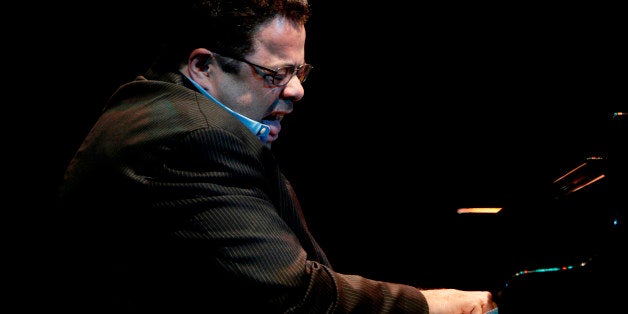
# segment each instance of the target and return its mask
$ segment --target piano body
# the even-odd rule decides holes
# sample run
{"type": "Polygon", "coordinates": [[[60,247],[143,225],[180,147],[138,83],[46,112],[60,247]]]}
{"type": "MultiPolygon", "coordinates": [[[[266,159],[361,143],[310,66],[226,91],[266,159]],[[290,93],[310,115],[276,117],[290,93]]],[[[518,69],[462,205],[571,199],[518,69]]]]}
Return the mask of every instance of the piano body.
{"type": "Polygon", "coordinates": [[[599,154],[582,157],[581,162],[574,165],[546,186],[539,188],[538,192],[504,208],[500,217],[508,249],[508,260],[503,261],[509,266],[502,267],[505,279],[502,286],[495,289],[495,296],[500,304],[499,312],[503,314],[514,313],[616,313],[625,308],[628,301],[628,266],[626,234],[626,225],[628,201],[627,167],[628,133],[626,129],[626,113],[616,112],[609,117],[607,135],[600,143],[602,148],[599,154]]]}

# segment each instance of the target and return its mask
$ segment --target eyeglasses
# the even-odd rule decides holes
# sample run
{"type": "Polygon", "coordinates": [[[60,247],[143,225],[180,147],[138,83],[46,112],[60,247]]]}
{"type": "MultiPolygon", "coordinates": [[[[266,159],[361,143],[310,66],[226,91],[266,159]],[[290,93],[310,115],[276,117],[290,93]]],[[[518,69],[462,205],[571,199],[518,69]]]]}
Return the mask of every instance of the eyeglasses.
{"type": "Polygon", "coordinates": [[[262,74],[262,78],[269,79],[272,85],[279,87],[287,85],[295,74],[301,83],[305,82],[313,66],[309,64],[304,64],[296,66],[294,65],[290,65],[279,67],[274,70],[266,67],[255,64],[243,58],[227,56],[226,57],[242,62],[254,67],[255,67],[271,73],[266,73],[262,74]]]}

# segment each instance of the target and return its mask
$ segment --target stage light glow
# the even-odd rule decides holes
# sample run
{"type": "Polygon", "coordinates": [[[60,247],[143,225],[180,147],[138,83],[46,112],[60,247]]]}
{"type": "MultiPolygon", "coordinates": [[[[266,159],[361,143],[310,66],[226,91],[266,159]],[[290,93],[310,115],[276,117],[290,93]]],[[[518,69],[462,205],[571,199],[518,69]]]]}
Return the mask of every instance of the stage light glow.
{"type": "Polygon", "coordinates": [[[502,207],[476,207],[472,208],[459,208],[457,211],[458,214],[470,214],[468,213],[475,214],[495,214],[501,211],[502,207]]]}

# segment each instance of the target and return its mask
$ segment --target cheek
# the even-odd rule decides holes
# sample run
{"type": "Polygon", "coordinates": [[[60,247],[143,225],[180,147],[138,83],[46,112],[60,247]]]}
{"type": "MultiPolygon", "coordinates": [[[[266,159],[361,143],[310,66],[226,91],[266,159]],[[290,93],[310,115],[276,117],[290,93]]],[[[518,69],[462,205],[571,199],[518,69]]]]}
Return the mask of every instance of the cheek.
{"type": "Polygon", "coordinates": [[[268,88],[256,94],[256,97],[259,102],[260,107],[271,107],[274,103],[278,102],[281,88],[268,88]],[[266,105],[261,105],[264,104],[266,105]]]}
{"type": "MultiPolygon", "coordinates": [[[[254,120],[258,121],[267,116],[278,106],[281,90],[281,88],[271,88],[245,84],[241,84],[237,89],[231,88],[231,94],[236,97],[237,108],[232,108],[238,112],[254,120]]],[[[255,83],[259,85],[259,81],[255,83]]]]}
{"type": "Polygon", "coordinates": [[[277,93],[271,92],[263,95],[259,98],[259,102],[257,106],[257,112],[260,116],[260,119],[268,116],[275,111],[279,110],[282,103],[279,98],[277,93]]]}
{"type": "Polygon", "coordinates": [[[237,97],[237,108],[233,108],[239,113],[244,115],[254,120],[259,121],[264,117],[270,112],[272,111],[272,108],[276,102],[277,97],[267,93],[257,93],[250,90],[242,90],[241,93],[237,97]]]}
{"type": "Polygon", "coordinates": [[[279,103],[281,103],[276,99],[278,98],[272,98],[267,97],[262,104],[262,102],[258,103],[257,109],[257,113],[260,119],[266,117],[272,113],[277,108],[279,103]]]}

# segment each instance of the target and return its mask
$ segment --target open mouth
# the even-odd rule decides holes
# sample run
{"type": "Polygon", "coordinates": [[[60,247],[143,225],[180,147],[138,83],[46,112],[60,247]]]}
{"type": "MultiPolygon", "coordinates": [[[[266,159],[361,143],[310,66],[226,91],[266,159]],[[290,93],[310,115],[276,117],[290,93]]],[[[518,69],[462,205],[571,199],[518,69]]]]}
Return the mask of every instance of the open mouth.
{"type": "Polygon", "coordinates": [[[281,123],[280,125],[281,116],[274,115],[272,116],[268,116],[264,118],[261,122],[262,123],[268,125],[270,129],[269,135],[267,141],[270,142],[276,140],[281,129],[281,123]]]}

